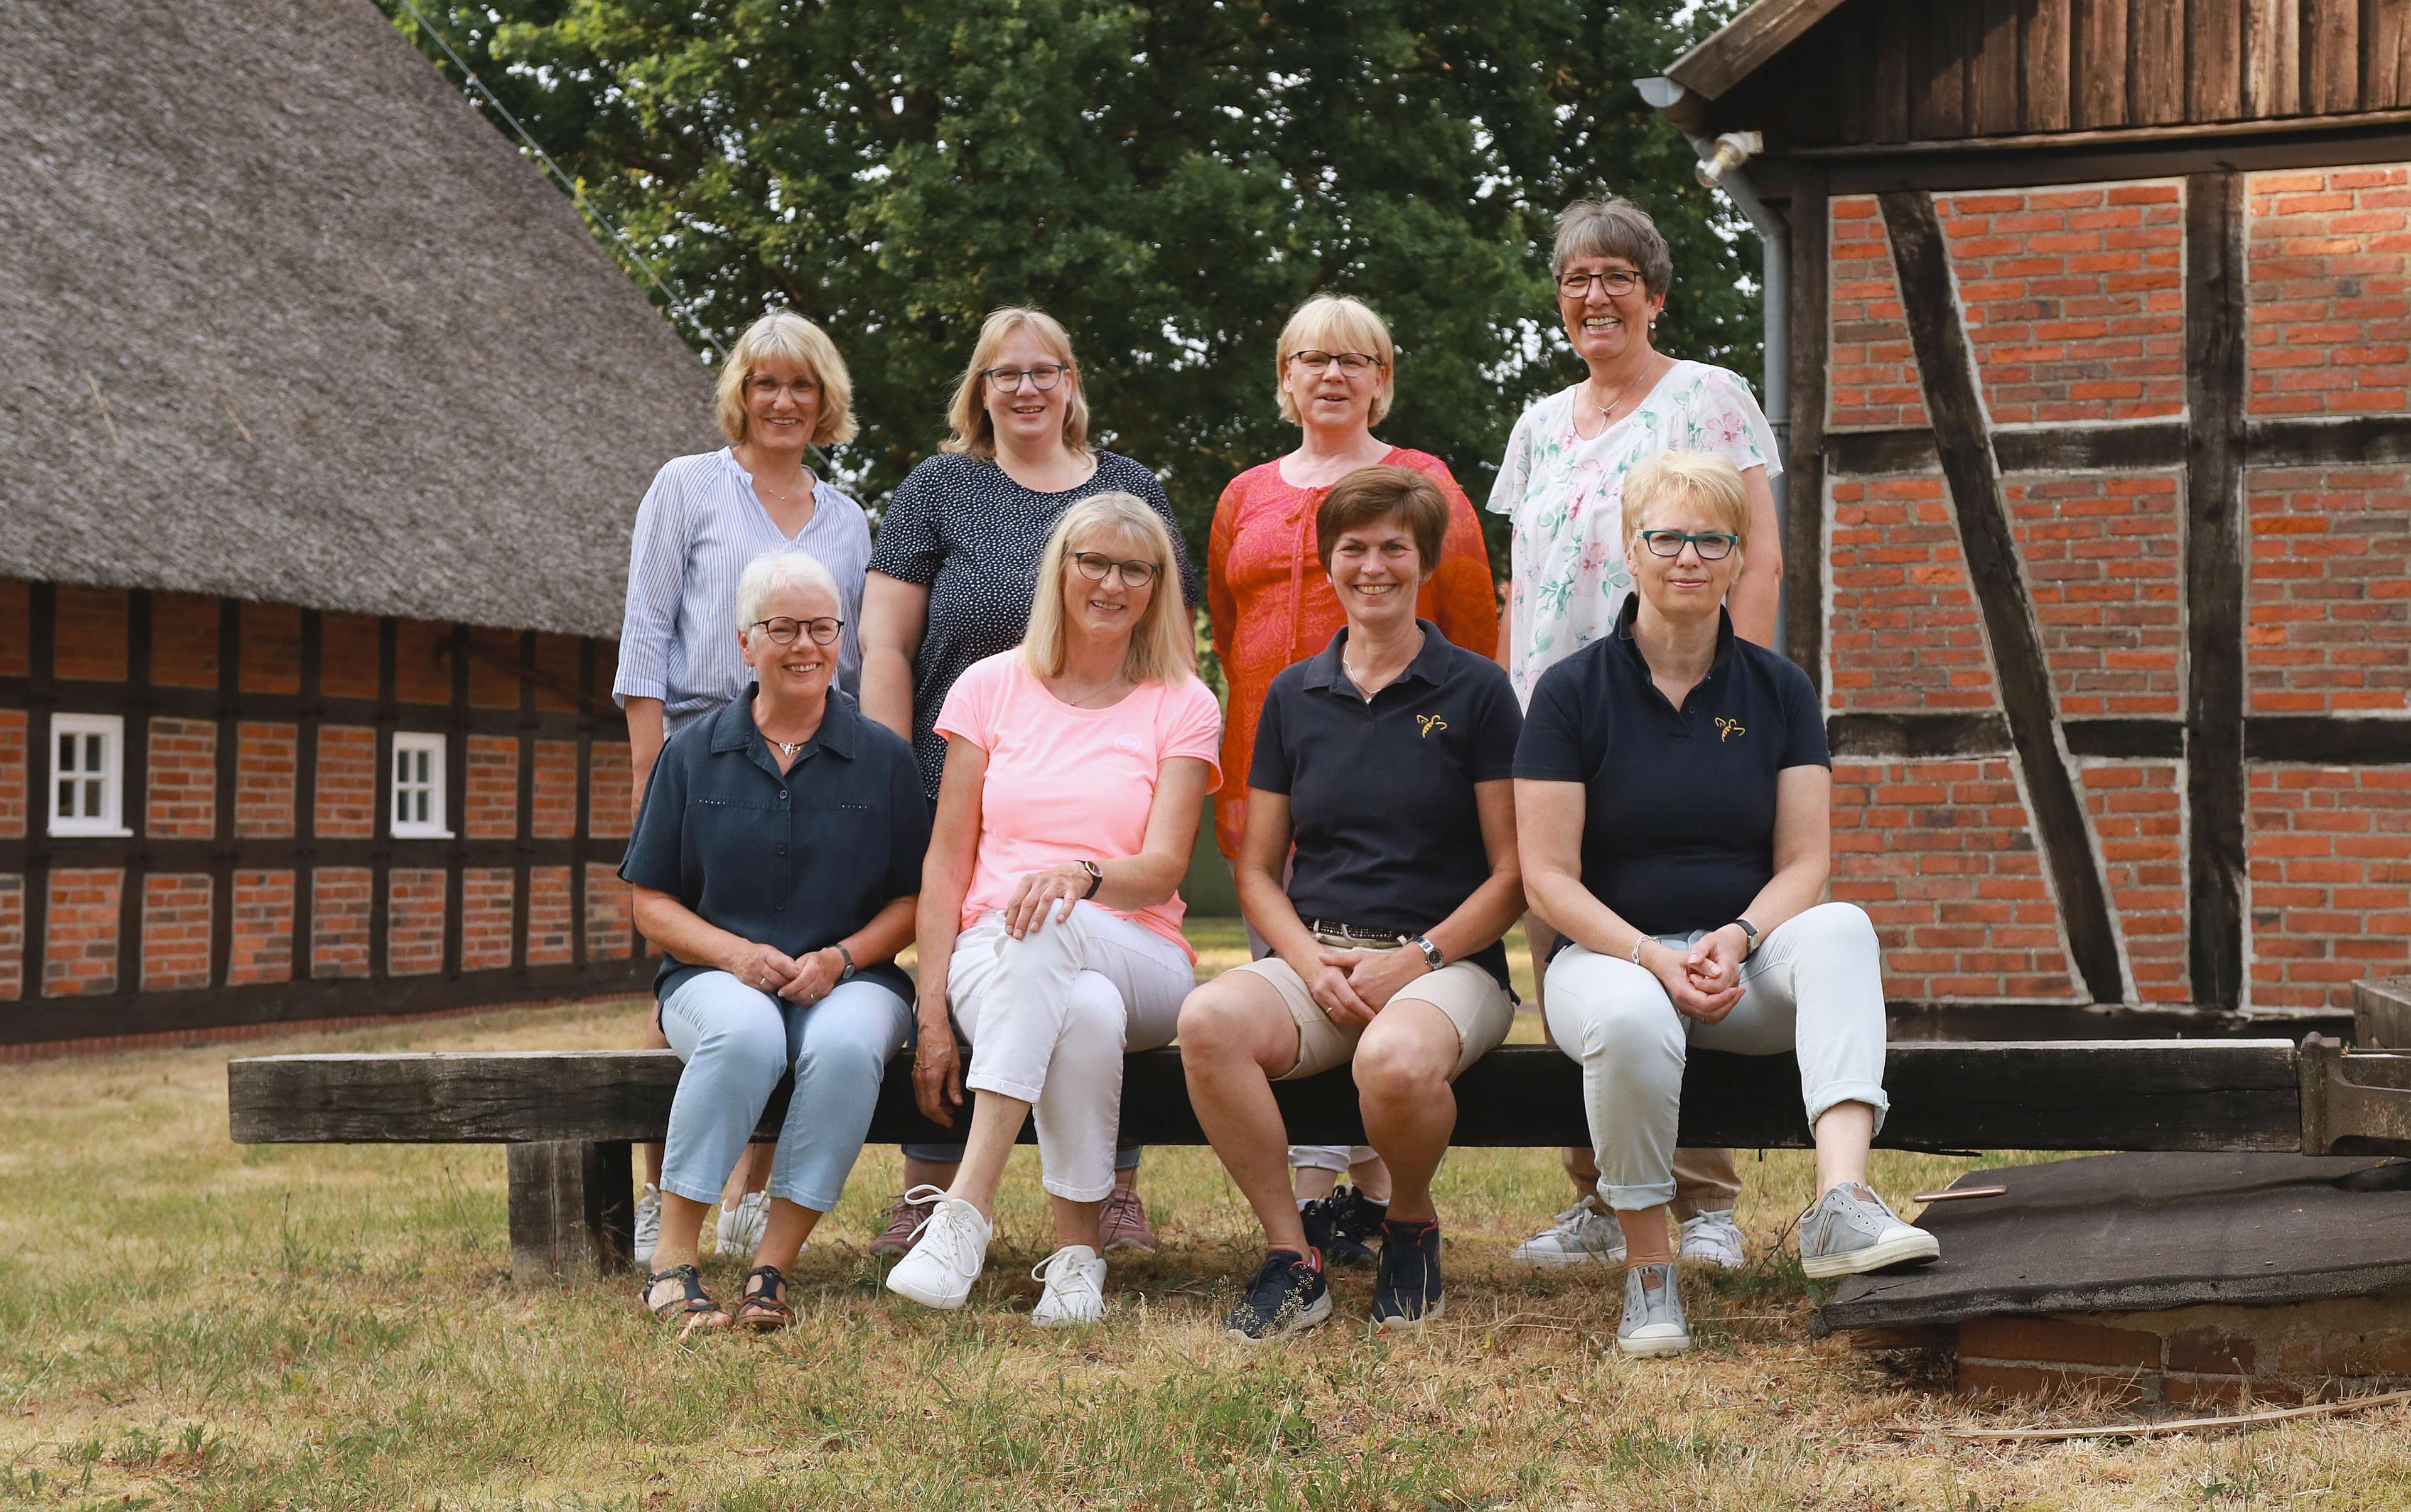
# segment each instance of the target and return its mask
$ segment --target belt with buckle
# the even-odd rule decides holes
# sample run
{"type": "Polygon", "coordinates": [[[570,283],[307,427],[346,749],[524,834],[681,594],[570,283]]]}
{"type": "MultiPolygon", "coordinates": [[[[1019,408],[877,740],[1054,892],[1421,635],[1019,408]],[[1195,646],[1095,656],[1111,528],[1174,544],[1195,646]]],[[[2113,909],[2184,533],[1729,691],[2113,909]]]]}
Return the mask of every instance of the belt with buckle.
{"type": "Polygon", "coordinates": [[[1388,948],[1397,947],[1404,943],[1404,937],[1398,932],[1367,929],[1341,922],[1322,919],[1303,920],[1310,933],[1336,937],[1388,948]]]}

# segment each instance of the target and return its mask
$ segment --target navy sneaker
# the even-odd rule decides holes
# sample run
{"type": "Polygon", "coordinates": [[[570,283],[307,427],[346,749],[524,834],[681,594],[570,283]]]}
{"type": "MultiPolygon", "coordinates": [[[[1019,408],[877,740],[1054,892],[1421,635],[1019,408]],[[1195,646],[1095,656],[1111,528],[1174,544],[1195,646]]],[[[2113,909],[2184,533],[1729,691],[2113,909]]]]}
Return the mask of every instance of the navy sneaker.
{"type": "Polygon", "coordinates": [[[1358,1189],[1343,1184],[1322,1198],[1310,1200],[1301,1207],[1300,1215],[1309,1243],[1319,1250],[1329,1266],[1345,1269],[1372,1266],[1377,1256],[1367,1240],[1380,1231],[1387,1214],[1388,1203],[1368,1198],[1358,1189]]]}
{"type": "Polygon", "coordinates": [[[1333,1307],[1318,1255],[1305,1258],[1287,1249],[1271,1250],[1239,1303],[1223,1319],[1224,1331],[1235,1339],[1253,1343],[1311,1328],[1328,1319],[1333,1307]]]}
{"type": "Polygon", "coordinates": [[[1371,1310],[1372,1320],[1381,1331],[1419,1329],[1425,1321],[1443,1315],[1444,1305],[1440,1261],[1441,1240],[1438,1221],[1411,1223],[1385,1219],[1381,1230],[1382,1240],[1371,1310]]]}

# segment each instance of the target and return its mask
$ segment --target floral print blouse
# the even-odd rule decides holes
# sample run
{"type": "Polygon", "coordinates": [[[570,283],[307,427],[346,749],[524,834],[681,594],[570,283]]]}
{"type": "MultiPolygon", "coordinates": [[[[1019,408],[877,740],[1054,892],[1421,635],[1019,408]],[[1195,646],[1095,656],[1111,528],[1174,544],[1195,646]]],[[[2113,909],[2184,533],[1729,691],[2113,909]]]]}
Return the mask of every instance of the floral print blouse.
{"type": "Polygon", "coordinates": [[[1542,671],[1581,647],[1610,633],[1632,580],[1624,559],[1622,496],[1625,477],[1638,462],[1669,450],[1704,450],[1722,455],[1743,470],[1762,465],[1770,478],[1782,471],[1773,433],[1748,385],[1729,370],[1688,360],[1677,361],[1634,410],[1589,440],[1577,435],[1573,422],[1581,384],[1540,400],[1527,408],[1513,429],[1487,506],[1490,511],[1511,517],[1512,526],[1508,670],[1518,699],[1527,705],[1542,671]]]}

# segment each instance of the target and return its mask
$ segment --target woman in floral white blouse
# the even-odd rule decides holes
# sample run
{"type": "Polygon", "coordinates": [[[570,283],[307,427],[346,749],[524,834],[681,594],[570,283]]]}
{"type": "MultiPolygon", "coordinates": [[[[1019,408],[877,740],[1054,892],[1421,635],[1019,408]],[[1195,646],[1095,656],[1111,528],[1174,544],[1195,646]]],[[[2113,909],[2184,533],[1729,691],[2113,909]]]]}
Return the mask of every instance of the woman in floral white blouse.
{"type": "MultiPolygon", "coordinates": [[[[1498,652],[1519,700],[1527,705],[1543,671],[1594,639],[1611,634],[1633,581],[1624,558],[1623,488],[1629,470],[1644,460],[1674,450],[1714,452],[1742,472],[1749,506],[1752,550],[1725,600],[1736,635],[1764,646],[1773,644],[1779,593],[1781,535],[1768,478],[1782,469],[1773,434],[1746,382],[1729,370],[1663,355],[1653,346],[1652,328],[1665,302],[1673,272],[1668,246],[1647,214],[1628,199],[1571,204],[1559,218],[1552,257],[1559,320],[1588,377],[1529,406],[1512,431],[1487,507],[1512,520],[1510,583],[1498,652]]],[[[1683,1259],[1737,1267],[1744,1261],[1741,1234],[1732,1220],[1740,1184],[1728,1151],[1684,1150],[1674,1161],[1683,1259]]],[[[1563,1159],[1577,1194],[1576,1204],[1515,1251],[1515,1259],[1532,1265],[1622,1262],[1623,1237],[1593,1191],[1598,1176],[1591,1151],[1568,1149],[1563,1159]]],[[[1537,983],[1549,942],[1541,920],[1527,917],[1537,983]]]]}

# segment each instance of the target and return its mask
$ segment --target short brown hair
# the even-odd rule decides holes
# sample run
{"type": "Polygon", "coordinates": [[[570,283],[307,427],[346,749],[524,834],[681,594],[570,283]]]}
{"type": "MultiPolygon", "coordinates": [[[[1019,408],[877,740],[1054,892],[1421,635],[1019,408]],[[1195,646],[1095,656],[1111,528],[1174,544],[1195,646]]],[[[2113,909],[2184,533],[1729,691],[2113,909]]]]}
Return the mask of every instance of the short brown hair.
{"type": "Polygon", "coordinates": [[[1605,200],[1578,200],[1567,206],[1558,218],[1552,254],[1552,278],[1562,278],[1570,262],[1581,257],[1615,257],[1631,264],[1639,272],[1646,294],[1665,294],[1672,281],[1672,260],[1669,247],[1648,213],[1628,198],[1612,197],[1605,200]]]}
{"type": "Polygon", "coordinates": [[[1437,570],[1448,525],[1449,505],[1435,482],[1425,473],[1406,467],[1378,464],[1353,470],[1332,486],[1316,513],[1318,556],[1327,576],[1337,539],[1350,529],[1393,515],[1401,519],[1413,539],[1420,558],[1420,573],[1426,577],[1437,570]]]}

